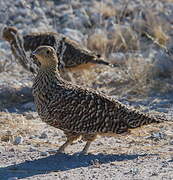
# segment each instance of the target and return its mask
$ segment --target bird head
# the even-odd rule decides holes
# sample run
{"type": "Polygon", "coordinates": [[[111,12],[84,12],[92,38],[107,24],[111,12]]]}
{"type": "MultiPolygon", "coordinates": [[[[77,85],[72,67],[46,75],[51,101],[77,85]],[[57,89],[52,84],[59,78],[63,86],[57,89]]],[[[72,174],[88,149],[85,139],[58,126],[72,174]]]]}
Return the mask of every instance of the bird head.
{"type": "Polygon", "coordinates": [[[15,35],[16,36],[18,32],[16,28],[14,27],[9,26],[8,28],[8,26],[4,28],[2,34],[3,39],[9,42],[11,42],[15,39],[15,35]]]}
{"type": "Polygon", "coordinates": [[[56,67],[58,64],[59,63],[56,52],[54,48],[50,46],[39,46],[36,50],[32,52],[31,56],[32,58],[36,58],[41,64],[42,67],[56,67]]]}

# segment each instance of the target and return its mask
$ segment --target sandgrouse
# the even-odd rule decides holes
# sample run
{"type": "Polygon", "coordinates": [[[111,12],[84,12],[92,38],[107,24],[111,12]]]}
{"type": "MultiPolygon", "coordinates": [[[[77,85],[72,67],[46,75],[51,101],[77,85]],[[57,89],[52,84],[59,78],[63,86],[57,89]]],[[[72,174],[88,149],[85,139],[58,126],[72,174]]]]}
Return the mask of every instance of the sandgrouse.
{"type": "Polygon", "coordinates": [[[33,73],[36,73],[38,70],[39,63],[36,61],[33,63],[29,57],[27,57],[26,53],[23,46],[23,40],[21,36],[19,34],[16,28],[10,27],[6,27],[3,29],[3,33],[2,35],[3,39],[9,42],[10,44],[11,50],[14,56],[16,61],[18,61],[19,64],[23,66],[23,68],[33,73]]]}
{"type": "Polygon", "coordinates": [[[91,143],[96,137],[98,135],[111,135],[122,134],[130,131],[128,129],[136,128],[146,124],[163,122],[163,120],[143,113],[129,108],[118,101],[99,92],[91,89],[87,89],[76,85],[66,81],[61,78],[57,67],[59,61],[55,51],[52,47],[48,46],[40,46],[34,51],[32,55],[36,57],[41,64],[41,66],[36,77],[35,78],[33,86],[33,93],[34,99],[36,106],[37,111],[42,120],[48,124],[57,128],[63,130],[67,137],[67,141],[58,149],[61,153],[67,146],[80,137],[87,142],[82,152],[86,154],[91,143]]]}
{"type": "MultiPolygon", "coordinates": [[[[18,30],[14,27],[5,27],[3,31],[3,38],[8,41],[11,45],[14,43],[14,33],[20,40],[20,45],[23,45],[25,51],[33,51],[38,47],[41,45],[46,45],[54,47],[56,51],[58,57],[62,55],[61,62],[61,66],[62,64],[65,68],[69,68],[72,70],[77,68],[79,69],[83,69],[88,68],[92,65],[97,64],[101,64],[106,65],[112,67],[116,67],[117,65],[110,64],[109,62],[102,60],[100,56],[95,54],[95,53],[90,51],[83,48],[76,42],[60,34],[51,32],[43,33],[35,33],[28,35],[23,36],[23,38],[19,35],[18,30]]],[[[28,70],[28,69],[25,64],[29,64],[32,65],[32,62],[25,62],[27,61],[22,62],[20,59],[19,62],[24,68],[28,70]]],[[[34,65],[31,69],[35,72],[37,71],[37,67],[33,70],[34,65]]],[[[13,51],[14,55],[16,54],[13,48],[12,49],[12,53],[13,51]]],[[[31,59],[28,59],[28,61],[31,61],[31,59]]]]}

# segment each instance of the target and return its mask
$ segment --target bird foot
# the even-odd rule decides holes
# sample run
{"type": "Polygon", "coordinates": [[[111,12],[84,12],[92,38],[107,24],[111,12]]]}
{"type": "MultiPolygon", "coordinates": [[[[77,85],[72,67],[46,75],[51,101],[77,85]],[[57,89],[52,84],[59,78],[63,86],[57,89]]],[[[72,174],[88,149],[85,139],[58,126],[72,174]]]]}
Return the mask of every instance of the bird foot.
{"type": "Polygon", "coordinates": [[[79,156],[82,156],[90,154],[89,153],[81,151],[82,152],[78,152],[73,155],[79,156]]]}
{"type": "Polygon", "coordinates": [[[64,149],[58,149],[56,153],[57,154],[64,154],[65,153],[64,149]]]}
{"type": "Polygon", "coordinates": [[[89,153],[88,154],[87,149],[86,151],[85,149],[81,151],[80,154],[83,155],[88,155],[89,153]]]}

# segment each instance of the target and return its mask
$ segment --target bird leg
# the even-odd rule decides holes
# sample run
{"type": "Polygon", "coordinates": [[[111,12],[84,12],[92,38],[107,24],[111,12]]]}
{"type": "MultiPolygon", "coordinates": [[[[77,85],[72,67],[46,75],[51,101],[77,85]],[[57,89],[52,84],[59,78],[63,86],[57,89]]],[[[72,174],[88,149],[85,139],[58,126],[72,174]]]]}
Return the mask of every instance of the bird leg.
{"type": "Polygon", "coordinates": [[[91,141],[87,141],[87,142],[82,151],[81,150],[81,154],[87,154],[89,147],[91,143],[91,141]]]}
{"type": "Polygon", "coordinates": [[[64,152],[65,148],[70,144],[72,144],[74,140],[78,139],[80,136],[79,134],[77,134],[70,133],[66,134],[67,136],[67,141],[61,146],[60,147],[58,151],[59,153],[64,152]]]}
{"type": "Polygon", "coordinates": [[[65,149],[68,145],[72,143],[72,141],[70,140],[68,140],[61,146],[60,147],[58,150],[58,153],[64,152],[65,149]]]}
{"type": "Polygon", "coordinates": [[[82,151],[80,152],[83,154],[87,154],[89,148],[92,141],[94,141],[97,135],[95,134],[86,134],[82,135],[82,140],[87,141],[87,142],[82,151]]]}

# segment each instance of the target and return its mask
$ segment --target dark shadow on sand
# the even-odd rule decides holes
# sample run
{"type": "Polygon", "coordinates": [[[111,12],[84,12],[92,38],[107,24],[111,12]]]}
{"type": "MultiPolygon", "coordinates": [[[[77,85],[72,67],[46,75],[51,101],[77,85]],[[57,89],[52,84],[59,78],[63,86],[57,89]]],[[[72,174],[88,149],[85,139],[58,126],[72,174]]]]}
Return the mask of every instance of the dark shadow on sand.
{"type": "MultiPolygon", "coordinates": [[[[22,105],[29,102],[33,102],[32,89],[33,88],[27,87],[21,87],[20,89],[16,89],[12,87],[5,87],[0,89],[0,112],[2,111],[3,113],[4,111],[6,112],[8,111],[10,113],[16,113],[21,114],[29,110],[27,109],[23,108],[22,105]]],[[[33,110],[34,109],[35,107],[33,106],[33,110]]],[[[32,110],[32,109],[30,110],[31,112],[32,110]]]]}
{"type": "Polygon", "coordinates": [[[22,163],[5,167],[1,167],[0,170],[0,179],[2,180],[6,180],[9,178],[16,177],[19,179],[30,177],[41,174],[47,174],[51,172],[65,171],[76,168],[92,166],[92,162],[96,160],[101,164],[103,164],[116,161],[124,161],[137,159],[138,157],[142,157],[150,155],[154,155],[155,156],[157,154],[145,154],[141,155],[137,154],[131,155],[126,155],[122,154],[122,155],[101,154],[93,155],[95,154],[87,155],[80,155],[76,154],[72,155],[64,154],[55,154],[57,155],[52,155],[44,158],[38,159],[36,159],[32,161],[26,161],[22,163]]]}

